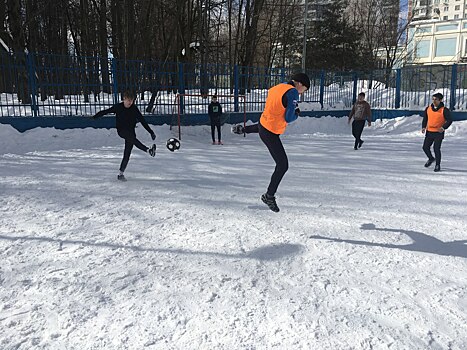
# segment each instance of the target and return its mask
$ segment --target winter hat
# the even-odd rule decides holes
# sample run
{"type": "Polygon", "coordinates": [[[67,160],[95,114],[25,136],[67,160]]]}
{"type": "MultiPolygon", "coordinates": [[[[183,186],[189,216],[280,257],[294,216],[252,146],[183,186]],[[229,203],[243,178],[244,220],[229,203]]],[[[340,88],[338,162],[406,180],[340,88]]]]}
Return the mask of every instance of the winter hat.
{"type": "Polygon", "coordinates": [[[310,87],[310,80],[308,76],[304,73],[295,73],[291,78],[291,80],[298,82],[299,82],[305,86],[308,90],[310,87]]]}
{"type": "Polygon", "coordinates": [[[439,93],[437,93],[431,96],[440,100],[442,100],[444,98],[443,94],[439,93]]]}

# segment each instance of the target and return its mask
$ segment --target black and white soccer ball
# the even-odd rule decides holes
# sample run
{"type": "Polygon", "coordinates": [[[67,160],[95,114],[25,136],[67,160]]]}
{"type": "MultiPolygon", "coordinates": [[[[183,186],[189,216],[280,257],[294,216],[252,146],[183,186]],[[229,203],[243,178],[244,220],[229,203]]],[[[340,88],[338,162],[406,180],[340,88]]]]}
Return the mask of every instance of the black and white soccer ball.
{"type": "Polygon", "coordinates": [[[180,149],[180,142],[178,139],[174,138],[171,138],[167,140],[166,145],[167,149],[172,152],[173,152],[180,149]]]}

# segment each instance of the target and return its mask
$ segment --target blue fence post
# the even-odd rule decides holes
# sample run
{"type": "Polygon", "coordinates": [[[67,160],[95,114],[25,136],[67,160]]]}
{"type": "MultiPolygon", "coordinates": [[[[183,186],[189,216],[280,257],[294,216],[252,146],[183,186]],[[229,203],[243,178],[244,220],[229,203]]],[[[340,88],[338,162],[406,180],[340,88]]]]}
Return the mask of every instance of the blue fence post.
{"type": "Polygon", "coordinates": [[[25,53],[26,57],[27,71],[28,77],[29,91],[31,99],[31,107],[34,118],[38,116],[38,108],[36,90],[36,77],[34,65],[34,60],[31,56],[33,55],[29,53],[25,53]]]}
{"type": "Polygon", "coordinates": [[[117,104],[119,101],[118,94],[117,67],[116,60],[115,58],[111,58],[111,65],[112,69],[111,73],[112,77],[113,93],[114,97],[114,104],[117,104]]]}
{"type": "Polygon", "coordinates": [[[400,108],[401,100],[401,69],[399,68],[400,69],[396,69],[396,79],[395,98],[395,108],[398,109],[400,108]]]}
{"type": "Polygon", "coordinates": [[[325,79],[325,71],[323,70],[321,70],[320,75],[320,96],[319,101],[321,105],[321,109],[323,109],[324,105],[324,97],[325,79]]]}
{"type": "Polygon", "coordinates": [[[352,105],[356,103],[357,97],[358,78],[358,75],[355,71],[353,74],[353,86],[352,101],[352,105]]]}
{"type": "Polygon", "coordinates": [[[457,64],[453,64],[452,69],[451,83],[450,96],[450,109],[452,112],[455,108],[456,102],[456,97],[457,77],[457,70],[458,66],[457,64]]]}
{"type": "Polygon", "coordinates": [[[238,65],[235,65],[234,68],[234,112],[238,112],[239,110],[238,101],[239,103],[239,69],[238,65]]]}
{"type": "MultiPolygon", "coordinates": [[[[178,65],[178,89],[180,94],[185,94],[184,74],[184,64],[181,62],[179,62],[178,65]]],[[[184,98],[183,96],[179,99],[180,109],[180,114],[184,114],[184,98]]]]}

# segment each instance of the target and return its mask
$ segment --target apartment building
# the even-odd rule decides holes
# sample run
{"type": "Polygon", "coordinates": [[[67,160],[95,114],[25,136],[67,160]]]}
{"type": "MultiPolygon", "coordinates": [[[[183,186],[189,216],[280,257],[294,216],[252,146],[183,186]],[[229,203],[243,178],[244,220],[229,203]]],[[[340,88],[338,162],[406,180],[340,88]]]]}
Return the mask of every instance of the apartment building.
{"type": "Polygon", "coordinates": [[[412,64],[452,64],[467,61],[467,0],[414,0],[409,2],[409,10],[412,15],[408,29],[407,44],[407,63],[412,64]]]}

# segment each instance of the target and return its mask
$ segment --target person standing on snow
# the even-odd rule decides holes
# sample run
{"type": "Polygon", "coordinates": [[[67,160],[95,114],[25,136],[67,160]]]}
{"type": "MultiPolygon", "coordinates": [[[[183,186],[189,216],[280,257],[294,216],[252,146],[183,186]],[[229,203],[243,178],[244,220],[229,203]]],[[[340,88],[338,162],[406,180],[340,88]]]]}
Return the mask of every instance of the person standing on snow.
{"type": "Polygon", "coordinates": [[[121,162],[120,169],[117,179],[121,181],[126,181],[124,174],[126,168],[134,145],[141,150],[148,153],[154,158],[156,151],[156,146],[154,143],[151,148],[149,148],[141,143],[136,137],[135,129],[137,122],[140,122],[146,130],[150,133],[152,140],[155,140],[156,136],[145,120],[141,113],[134,103],[135,99],[135,95],[129,91],[125,91],[123,97],[123,102],[115,105],[108,109],[96,113],[92,118],[96,119],[110,113],[116,113],[116,127],[118,135],[125,140],[125,145],[123,158],[121,162]]]}
{"type": "Polygon", "coordinates": [[[223,144],[221,140],[221,122],[222,108],[221,104],[217,101],[217,96],[213,94],[211,101],[211,102],[208,107],[208,114],[210,119],[211,127],[212,144],[215,145],[215,144],[221,145],[223,144]],[[217,128],[218,140],[216,144],[215,138],[215,128],[217,128]]]}
{"type": "Polygon", "coordinates": [[[372,115],[371,112],[371,108],[369,104],[365,99],[365,93],[362,92],[358,94],[358,98],[357,102],[353,106],[351,112],[348,118],[349,125],[353,117],[354,121],[352,123],[352,135],[355,137],[354,150],[358,150],[364,142],[361,138],[362,133],[365,126],[365,121],[368,120],[368,126],[371,126],[371,119],[372,115]]]}
{"type": "Polygon", "coordinates": [[[425,138],[423,146],[423,150],[429,159],[424,166],[429,167],[435,160],[436,162],[434,172],[440,172],[441,154],[441,145],[444,138],[444,132],[452,123],[450,111],[444,104],[442,101],[444,96],[440,93],[437,93],[432,96],[432,104],[426,108],[423,114],[422,127],[422,131],[425,135],[425,138]],[[435,156],[434,158],[431,152],[431,147],[434,143],[434,150],[435,156]]]}
{"type": "Polygon", "coordinates": [[[310,78],[304,73],[297,73],[291,77],[289,82],[279,84],[269,89],[264,110],[260,118],[259,123],[247,126],[237,125],[232,127],[232,131],[237,134],[252,133],[258,133],[261,139],[268,149],[276,165],[266,192],[261,196],[261,200],[274,212],[279,212],[280,210],[276,202],[275,194],[280,183],[288,168],[288,158],[280,138],[280,135],[284,133],[288,124],[296,120],[300,114],[298,106],[299,94],[303,94],[310,86],[310,78]]]}

